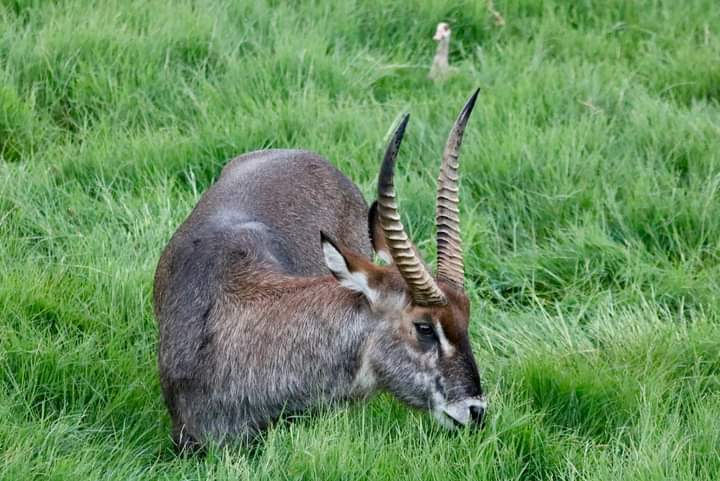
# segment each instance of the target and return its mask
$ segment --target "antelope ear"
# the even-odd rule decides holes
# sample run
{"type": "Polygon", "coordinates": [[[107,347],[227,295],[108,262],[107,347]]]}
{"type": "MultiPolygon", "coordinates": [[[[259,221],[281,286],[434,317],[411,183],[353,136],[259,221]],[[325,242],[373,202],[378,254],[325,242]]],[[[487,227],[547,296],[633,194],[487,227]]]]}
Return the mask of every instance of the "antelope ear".
{"type": "Polygon", "coordinates": [[[392,265],[393,261],[386,243],[384,233],[380,224],[378,213],[378,206],[377,201],[374,201],[369,210],[368,219],[368,223],[370,239],[374,250],[379,258],[384,262],[392,265]]]}
{"type": "Polygon", "coordinates": [[[342,286],[351,290],[362,294],[367,298],[369,302],[374,303],[378,297],[377,291],[372,288],[369,283],[369,275],[372,264],[368,261],[340,247],[332,240],[325,233],[321,232],[321,242],[326,265],[335,278],[339,281],[342,286]]]}

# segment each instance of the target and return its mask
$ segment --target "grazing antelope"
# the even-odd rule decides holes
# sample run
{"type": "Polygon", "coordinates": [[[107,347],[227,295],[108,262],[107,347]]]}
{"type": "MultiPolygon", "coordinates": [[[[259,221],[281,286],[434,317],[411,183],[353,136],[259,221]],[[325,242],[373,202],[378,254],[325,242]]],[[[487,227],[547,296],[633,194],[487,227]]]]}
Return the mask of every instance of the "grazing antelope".
{"type": "Polygon", "coordinates": [[[328,402],[363,397],[383,388],[411,406],[428,409],[446,426],[482,424],[486,405],[468,335],[469,303],[464,291],[458,208],[458,156],[465,126],[477,97],[477,91],[464,106],[450,134],[442,161],[437,197],[437,275],[434,279],[406,234],[400,221],[393,182],[395,161],[409,117],[405,114],[388,145],[379,175],[378,199],[369,210],[358,189],[324,159],[306,151],[274,150],[249,153],[232,160],[171,239],[158,264],[154,291],[155,311],[159,324],[159,366],[163,393],[173,421],[173,438],[180,450],[208,442],[248,441],[283,414],[299,413],[328,402]],[[373,249],[391,264],[375,266],[370,259],[373,249]]]}

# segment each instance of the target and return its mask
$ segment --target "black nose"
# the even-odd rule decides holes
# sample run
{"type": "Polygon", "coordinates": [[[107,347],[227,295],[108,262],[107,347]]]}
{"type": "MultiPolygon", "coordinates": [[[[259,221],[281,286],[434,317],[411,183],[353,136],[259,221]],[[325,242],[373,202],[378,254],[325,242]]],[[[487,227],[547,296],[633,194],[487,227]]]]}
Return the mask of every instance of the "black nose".
{"type": "Polygon", "coordinates": [[[484,426],[485,413],[485,409],[479,406],[470,406],[470,415],[473,421],[480,427],[484,426]]]}

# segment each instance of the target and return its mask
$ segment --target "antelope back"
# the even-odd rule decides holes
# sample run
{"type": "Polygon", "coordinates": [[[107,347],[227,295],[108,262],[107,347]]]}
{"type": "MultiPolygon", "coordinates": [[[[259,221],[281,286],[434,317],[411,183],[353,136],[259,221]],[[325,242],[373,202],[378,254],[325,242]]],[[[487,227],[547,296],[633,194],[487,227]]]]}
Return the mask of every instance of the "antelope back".
{"type": "Polygon", "coordinates": [[[205,234],[224,233],[236,235],[246,231],[259,239],[249,254],[272,259],[284,272],[299,275],[327,274],[318,240],[318,232],[325,231],[351,246],[359,252],[370,256],[372,251],[367,234],[367,204],[354,184],[326,160],[311,152],[296,150],[265,150],[242,155],[227,164],[218,180],[203,196],[189,217],[173,237],[164,255],[172,255],[173,249],[184,243],[194,243],[201,249],[197,242],[205,234]]]}

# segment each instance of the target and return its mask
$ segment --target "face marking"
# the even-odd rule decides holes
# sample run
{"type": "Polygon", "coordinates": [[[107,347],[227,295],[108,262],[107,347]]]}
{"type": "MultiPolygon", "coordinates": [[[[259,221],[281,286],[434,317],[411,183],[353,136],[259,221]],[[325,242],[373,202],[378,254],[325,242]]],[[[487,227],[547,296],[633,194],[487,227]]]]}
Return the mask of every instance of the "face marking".
{"type": "Polygon", "coordinates": [[[450,357],[454,355],[455,351],[454,347],[448,340],[443,330],[441,322],[436,322],[435,325],[436,334],[438,337],[442,351],[444,355],[450,357]]]}

